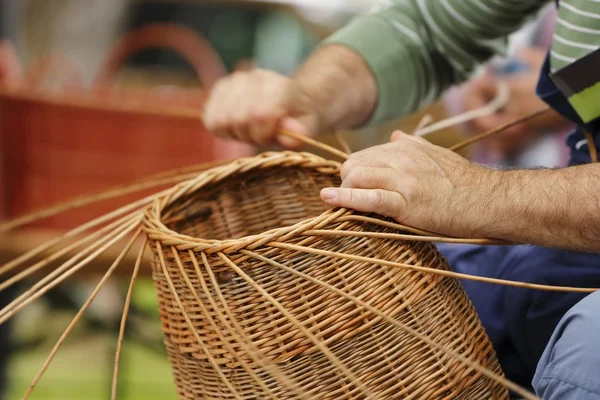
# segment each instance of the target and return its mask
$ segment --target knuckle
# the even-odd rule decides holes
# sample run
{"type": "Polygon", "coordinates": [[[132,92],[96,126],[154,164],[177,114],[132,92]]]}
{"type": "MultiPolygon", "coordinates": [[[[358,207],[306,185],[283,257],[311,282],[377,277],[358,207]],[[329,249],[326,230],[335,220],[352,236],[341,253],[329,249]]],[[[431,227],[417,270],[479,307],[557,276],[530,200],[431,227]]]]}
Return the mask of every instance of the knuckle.
{"type": "Polygon", "coordinates": [[[236,80],[243,79],[249,77],[247,76],[253,73],[249,71],[243,70],[239,70],[233,71],[230,75],[230,80],[236,80]]]}
{"type": "Polygon", "coordinates": [[[356,169],[351,170],[346,178],[351,187],[362,187],[365,180],[365,174],[363,170],[359,168],[354,168],[356,169]]]}
{"type": "Polygon", "coordinates": [[[385,200],[383,194],[381,190],[370,190],[368,193],[368,203],[370,207],[371,208],[375,211],[379,211],[384,210],[385,206],[385,200]]]}
{"type": "Polygon", "coordinates": [[[351,173],[352,169],[353,168],[351,159],[352,155],[348,158],[348,160],[343,163],[340,171],[341,177],[343,180],[347,179],[348,175],[351,173]]]}

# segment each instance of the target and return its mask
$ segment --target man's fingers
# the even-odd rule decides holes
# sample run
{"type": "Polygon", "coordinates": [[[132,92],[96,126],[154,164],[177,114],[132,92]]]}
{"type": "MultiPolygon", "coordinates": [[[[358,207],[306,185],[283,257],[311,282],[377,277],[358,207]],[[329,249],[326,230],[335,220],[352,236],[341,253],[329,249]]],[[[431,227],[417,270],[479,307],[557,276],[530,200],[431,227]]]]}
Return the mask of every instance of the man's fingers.
{"type": "Polygon", "coordinates": [[[495,98],[497,90],[497,79],[487,74],[472,81],[467,87],[464,102],[466,111],[477,109],[485,106],[495,98]]]}
{"type": "Polygon", "coordinates": [[[410,140],[416,142],[425,144],[429,144],[431,142],[428,142],[425,138],[418,136],[410,135],[402,131],[398,130],[392,133],[390,140],[392,142],[398,142],[404,140],[410,140]]]}
{"type": "MultiPolygon", "coordinates": [[[[314,134],[308,130],[312,128],[308,126],[308,121],[303,121],[307,118],[298,119],[286,117],[282,119],[279,125],[281,129],[305,136],[310,137],[314,134]]],[[[300,149],[305,143],[284,134],[279,133],[277,136],[277,140],[279,144],[285,148],[292,149],[300,149]]]]}
{"type": "Polygon", "coordinates": [[[355,168],[350,171],[343,180],[341,187],[344,188],[369,189],[375,189],[394,190],[394,178],[398,179],[398,175],[391,168],[371,167],[365,167],[361,168],[355,168]]]}
{"type": "Polygon", "coordinates": [[[337,188],[326,188],[321,191],[321,198],[327,203],[333,206],[353,209],[359,211],[376,213],[385,216],[394,218],[399,221],[404,220],[407,213],[407,204],[404,198],[398,193],[385,190],[337,188]]]}

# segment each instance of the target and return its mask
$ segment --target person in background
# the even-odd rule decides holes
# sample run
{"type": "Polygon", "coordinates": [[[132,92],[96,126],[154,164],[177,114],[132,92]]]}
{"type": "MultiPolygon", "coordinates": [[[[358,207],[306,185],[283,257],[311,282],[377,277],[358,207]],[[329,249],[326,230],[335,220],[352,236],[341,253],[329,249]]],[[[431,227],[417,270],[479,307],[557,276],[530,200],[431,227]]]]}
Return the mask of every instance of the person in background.
{"type": "MultiPolygon", "coordinates": [[[[591,163],[596,156],[590,150],[600,145],[600,71],[600,2],[585,0],[558,0],[558,17],[551,48],[541,69],[536,90],[539,97],[578,127],[567,140],[571,155],[570,168],[502,171],[483,167],[423,139],[395,131],[390,143],[352,154],[341,170],[342,185],[338,188],[324,188],[320,195],[326,203],[365,212],[376,212],[411,226],[456,237],[491,237],[532,246],[479,247],[466,258],[449,258],[452,268],[460,272],[477,273],[497,278],[557,285],[600,287],[600,215],[597,183],[600,179],[600,165],[591,163]],[[565,69],[580,71],[575,82],[563,73],[565,69]],[[553,82],[554,73],[562,76],[562,90],[553,82]],[[584,83],[599,90],[583,91],[584,83]]],[[[382,0],[370,13],[359,17],[326,40],[291,79],[264,69],[237,73],[219,82],[213,89],[205,107],[204,124],[217,135],[263,144],[277,142],[290,149],[299,146],[298,141],[277,134],[280,128],[311,136],[335,130],[374,125],[414,111],[437,99],[447,88],[471,77],[476,68],[506,47],[506,37],[549,2],[542,0],[382,0]]],[[[600,400],[600,352],[596,346],[600,329],[600,294],[546,292],[470,282],[466,289],[498,353],[506,375],[517,382],[532,385],[538,395],[547,400],[600,400]]]]}
{"type": "MultiPolygon", "coordinates": [[[[482,74],[461,86],[449,89],[443,96],[444,104],[451,115],[480,108],[492,100],[496,96],[498,82],[504,82],[509,87],[510,101],[506,107],[491,115],[475,119],[466,124],[465,131],[471,134],[481,133],[519,118],[545,107],[545,103],[536,96],[535,89],[539,77],[539,73],[551,44],[556,18],[556,8],[550,4],[540,12],[539,16],[510,37],[509,46],[506,57],[494,57],[482,74]]],[[[497,165],[501,167],[527,168],[565,166],[568,162],[568,151],[564,143],[565,136],[574,125],[556,112],[552,112],[509,129],[501,134],[493,136],[473,146],[471,157],[473,161],[489,165],[497,165]]]]}

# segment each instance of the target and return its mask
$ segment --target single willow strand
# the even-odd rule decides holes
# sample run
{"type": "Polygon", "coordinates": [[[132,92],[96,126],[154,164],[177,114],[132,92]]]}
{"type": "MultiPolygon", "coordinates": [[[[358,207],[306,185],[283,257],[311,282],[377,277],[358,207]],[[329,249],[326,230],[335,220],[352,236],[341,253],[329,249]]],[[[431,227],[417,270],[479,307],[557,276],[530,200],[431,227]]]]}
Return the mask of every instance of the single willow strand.
{"type": "Polygon", "coordinates": [[[446,240],[451,239],[456,241],[456,243],[488,245],[514,245],[515,243],[504,240],[483,238],[471,238],[469,239],[453,238],[437,233],[414,228],[394,222],[383,220],[379,218],[370,217],[363,215],[345,215],[337,219],[338,222],[356,221],[364,223],[370,223],[384,227],[400,231],[404,231],[412,233],[416,235],[444,238],[446,240]]]}
{"type": "Polygon", "coordinates": [[[434,269],[421,266],[412,265],[377,259],[373,258],[347,254],[331,251],[315,249],[309,247],[301,246],[278,242],[270,242],[267,246],[309,253],[327,256],[328,257],[336,257],[354,261],[366,262],[377,265],[383,265],[398,268],[408,269],[425,273],[473,281],[496,284],[507,286],[548,291],[563,292],[586,293],[592,293],[600,290],[596,288],[571,287],[567,286],[554,286],[491,278],[484,277],[468,274],[458,273],[451,271],[434,269]]]}
{"type": "Polygon", "coordinates": [[[51,363],[59,349],[80,319],[106,283],[114,271],[120,264],[123,259],[130,250],[138,236],[141,234],[141,228],[138,228],[128,243],[115,260],[99,282],[91,294],[72,320],[67,327],[55,345],[38,373],[30,385],[22,399],[27,400],[35,387],[51,363]]]}
{"type": "Polygon", "coordinates": [[[109,231],[121,224],[125,224],[129,221],[133,220],[135,213],[133,213],[115,221],[99,230],[88,235],[82,238],[62,249],[53,253],[47,257],[8,279],[0,284],[0,291],[4,290],[15,283],[27,277],[48,265],[48,264],[66,254],[79,247],[95,240],[109,231]]]}
{"type": "Polygon", "coordinates": [[[551,111],[551,107],[547,107],[542,109],[524,116],[515,120],[509,122],[498,127],[474,136],[468,139],[458,143],[448,148],[449,150],[453,151],[457,151],[469,145],[489,137],[496,134],[501,133],[506,130],[512,127],[523,123],[540,116],[551,111]]]}
{"type": "Polygon", "coordinates": [[[344,160],[347,160],[348,154],[335,148],[323,143],[317,141],[305,135],[298,134],[289,130],[279,129],[278,132],[279,134],[284,135],[308,145],[312,146],[327,152],[344,160]]]}
{"type": "Polygon", "coordinates": [[[101,254],[119,240],[139,226],[139,222],[134,222],[129,227],[106,243],[92,254],[68,270],[48,284],[44,286],[45,283],[52,278],[47,277],[40,281],[36,285],[0,311],[0,324],[4,323],[20,310],[37,299],[56,286],[60,284],[101,254]],[[40,289],[36,292],[35,292],[38,288],[40,289]]]}
{"type": "Polygon", "coordinates": [[[303,235],[310,236],[344,236],[357,237],[380,238],[395,240],[402,240],[418,242],[433,242],[448,243],[471,244],[481,244],[482,239],[459,239],[444,237],[423,236],[406,234],[401,234],[378,232],[364,232],[337,230],[310,230],[302,233],[303,235]]]}
{"type": "Polygon", "coordinates": [[[339,131],[335,131],[333,135],[336,140],[340,145],[342,149],[346,154],[350,155],[352,152],[350,147],[347,142],[339,131]]]}
{"type": "MultiPolygon", "coordinates": [[[[233,357],[236,353],[232,344],[226,336],[221,330],[199,296],[182,264],[181,259],[176,248],[172,246],[171,250],[180,273],[201,310],[202,314],[204,314],[215,331],[223,343],[226,350],[230,352],[233,357]]],[[[235,332],[227,322],[218,309],[214,301],[211,297],[206,283],[202,279],[202,289],[220,318],[221,322],[225,325],[225,329],[232,335],[236,337],[232,340],[237,340],[240,345],[244,348],[244,343],[236,336],[235,332]]],[[[269,389],[249,365],[245,361],[240,358],[238,360],[244,369],[264,391],[272,398],[276,398],[274,393],[269,389]]],[[[195,269],[198,262],[192,252],[192,261],[195,269]]],[[[240,396],[236,388],[234,394],[238,399],[240,396]]]]}
{"type": "MultiPolygon", "coordinates": [[[[67,232],[62,235],[43,244],[29,251],[6,264],[0,267],[0,276],[26,261],[68,238],[75,236],[131,211],[144,206],[153,201],[155,197],[161,195],[163,192],[142,199],[97,218],[67,232]]],[[[3,230],[0,226],[0,234],[3,230]]]]}
{"type": "Polygon", "coordinates": [[[421,136],[421,135],[420,131],[433,122],[433,117],[429,114],[425,114],[421,118],[412,134],[414,136],[421,136]]]}
{"type": "Polygon", "coordinates": [[[294,275],[301,277],[326,289],[332,291],[370,311],[386,321],[403,330],[432,347],[439,350],[461,362],[470,368],[484,375],[495,382],[503,385],[528,400],[538,400],[538,398],[520,386],[501,376],[496,374],[475,362],[465,357],[451,349],[447,348],[405,324],[387,315],[381,311],[356,297],[337,288],[319,279],[315,278],[275,261],[248,250],[241,250],[240,252],[275,267],[280,268],[294,275]]]}
{"type": "Polygon", "coordinates": [[[134,288],[148,240],[146,236],[142,245],[137,257],[125,301],[122,318],[121,320],[115,355],[112,384],[111,396],[111,400],[116,400],[119,368],[122,346],[124,338],[127,320],[134,288]]]}
{"type": "MultiPolygon", "coordinates": [[[[118,197],[148,189],[181,181],[196,176],[196,173],[188,172],[187,169],[179,169],[172,172],[168,171],[157,175],[157,177],[149,177],[129,184],[123,185],[98,193],[90,195],[78,197],[16,218],[0,224],[0,233],[4,232],[62,213],[102,201],[118,197]]],[[[188,168],[193,171],[197,168],[200,173],[203,169],[201,164],[188,168]]],[[[145,198],[151,200],[163,192],[145,198]]],[[[206,169],[214,166],[211,163],[206,169]]]]}
{"type": "Polygon", "coordinates": [[[215,370],[227,388],[234,394],[235,389],[231,383],[224,374],[222,370],[197,333],[192,321],[187,313],[183,304],[172,281],[164,259],[164,254],[160,242],[156,242],[156,249],[161,267],[163,273],[167,281],[169,287],[177,305],[191,332],[197,341],[198,344],[206,355],[210,364],[215,370]]]}
{"type": "MultiPolygon", "coordinates": [[[[236,319],[219,287],[219,285],[205,253],[203,251],[201,255],[203,262],[212,284],[225,311],[234,327],[229,324],[226,317],[221,311],[215,301],[209,295],[207,297],[223,323],[225,324],[228,331],[237,336],[236,339],[255,363],[266,369],[268,373],[280,382],[281,384],[290,389],[303,399],[308,399],[307,394],[281,370],[277,365],[273,365],[268,362],[265,364],[259,359],[264,353],[254,345],[251,340],[245,337],[243,328],[236,319]]],[[[189,249],[189,253],[192,258],[194,268],[204,290],[208,293],[208,287],[199,267],[197,260],[191,255],[195,254],[189,249]]],[[[265,390],[271,391],[268,387],[264,388],[264,382],[258,381],[259,385],[265,390]]]]}
{"type": "Polygon", "coordinates": [[[421,129],[415,134],[418,136],[424,136],[441,130],[447,128],[468,122],[476,118],[480,118],[495,113],[506,105],[510,99],[510,91],[507,84],[504,82],[499,82],[497,85],[495,98],[487,104],[479,108],[472,110],[444,119],[429,126],[421,129]]]}
{"type": "Polygon", "coordinates": [[[70,268],[86,256],[110,240],[111,235],[116,235],[120,232],[124,232],[128,226],[131,226],[136,220],[132,217],[123,222],[110,232],[102,237],[96,242],[81,250],[71,258],[64,262],[54,269],[47,275],[39,281],[27,291],[23,293],[3,308],[0,312],[0,316],[4,313],[9,311],[21,301],[25,299],[34,292],[38,288],[70,268]]]}
{"type": "Polygon", "coordinates": [[[259,285],[249,276],[223,253],[219,251],[218,256],[252,287],[256,290],[268,301],[274,306],[316,346],[340,372],[368,398],[377,398],[354,373],[345,366],[329,349],[324,342],[320,340],[307,329],[300,321],[287,311],[285,307],[259,285]]]}
{"type": "Polygon", "coordinates": [[[584,135],[586,139],[588,145],[588,149],[590,157],[592,163],[597,163],[598,161],[598,155],[597,150],[594,139],[592,135],[589,131],[585,130],[584,131],[584,135]]]}

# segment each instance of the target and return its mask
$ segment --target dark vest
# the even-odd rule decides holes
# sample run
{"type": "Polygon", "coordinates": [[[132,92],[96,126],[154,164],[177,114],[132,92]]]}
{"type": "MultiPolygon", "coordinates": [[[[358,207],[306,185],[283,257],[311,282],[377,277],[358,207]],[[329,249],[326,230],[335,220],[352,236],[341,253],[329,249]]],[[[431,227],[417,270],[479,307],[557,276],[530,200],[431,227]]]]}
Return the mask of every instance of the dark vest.
{"type": "MultiPolygon", "coordinates": [[[[578,165],[590,162],[589,150],[587,145],[581,146],[578,150],[575,145],[586,138],[583,133],[584,129],[593,135],[597,148],[600,149],[600,121],[596,120],[585,125],[566,98],[554,83],[550,77],[550,58],[548,53],[542,69],[536,90],[536,94],[546,103],[563,116],[577,125],[577,127],[573,133],[567,137],[566,141],[571,150],[571,156],[570,165],[578,165]]],[[[557,8],[559,6],[559,0],[555,0],[557,8]]]]}

